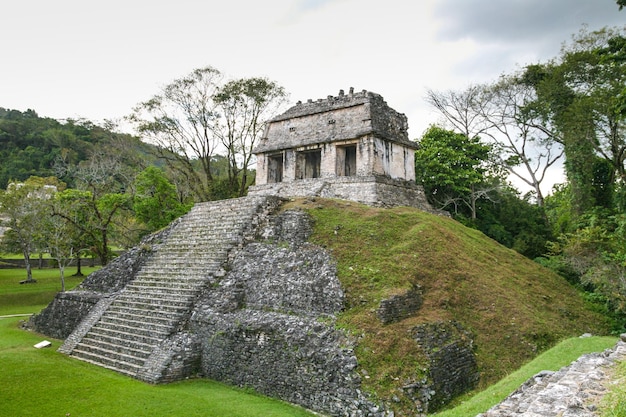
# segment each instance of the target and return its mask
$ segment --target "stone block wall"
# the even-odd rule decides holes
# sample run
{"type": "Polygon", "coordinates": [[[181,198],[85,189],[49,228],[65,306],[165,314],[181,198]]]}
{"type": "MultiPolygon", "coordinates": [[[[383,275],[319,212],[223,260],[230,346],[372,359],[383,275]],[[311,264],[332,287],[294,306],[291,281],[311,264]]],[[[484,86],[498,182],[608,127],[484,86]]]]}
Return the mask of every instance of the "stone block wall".
{"type": "Polygon", "coordinates": [[[421,307],[423,303],[421,288],[418,286],[414,286],[414,287],[402,294],[395,295],[387,299],[381,300],[379,307],[376,312],[376,315],[383,324],[388,324],[400,321],[416,314],[421,307]]]}
{"type": "Polygon", "coordinates": [[[205,292],[197,304],[189,324],[190,331],[198,338],[201,348],[201,375],[242,387],[250,387],[261,393],[287,401],[332,416],[387,416],[386,412],[360,390],[361,379],[356,370],[358,364],[354,351],[354,341],[343,331],[334,327],[335,317],[344,307],[344,294],[336,275],[335,264],[325,250],[306,242],[311,231],[311,220],[303,211],[289,211],[270,217],[259,229],[256,241],[248,244],[241,249],[231,263],[228,272],[217,285],[205,292]]]}
{"type": "Polygon", "coordinates": [[[433,214],[449,216],[449,213],[434,209],[428,202],[422,188],[414,183],[378,176],[368,176],[364,177],[341,177],[322,179],[311,179],[288,183],[278,183],[252,186],[249,190],[249,195],[275,195],[285,198],[297,196],[310,197],[336,198],[354,201],[369,205],[380,207],[390,207],[401,206],[414,207],[433,214]]]}
{"type": "Polygon", "coordinates": [[[459,323],[454,321],[438,322],[420,325],[413,329],[413,336],[415,340],[422,348],[429,362],[427,379],[405,387],[405,393],[413,399],[422,412],[432,412],[436,411],[455,397],[474,388],[479,381],[479,374],[473,350],[473,340],[469,332],[465,331],[459,323]]]}
{"type": "Polygon", "coordinates": [[[97,292],[89,291],[70,291],[58,293],[55,297],[54,301],[38,314],[32,317],[26,326],[46,335],[59,339],[64,339],[68,337],[91,310],[102,298],[102,294],[97,292]]]}

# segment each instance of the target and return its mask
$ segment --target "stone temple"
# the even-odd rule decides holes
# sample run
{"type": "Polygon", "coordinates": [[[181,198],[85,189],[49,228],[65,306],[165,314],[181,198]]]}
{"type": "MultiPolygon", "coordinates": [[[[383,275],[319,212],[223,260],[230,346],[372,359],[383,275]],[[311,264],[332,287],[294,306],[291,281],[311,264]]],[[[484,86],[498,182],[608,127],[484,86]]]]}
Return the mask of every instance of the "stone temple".
{"type": "MultiPolygon", "coordinates": [[[[74,358],[101,366],[149,383],[162,383],[202,376],[278,398],[328,416],[347,417],[392,417],[395,401],[382,400],[363,390],[357,354],[358,338],[335,324],[338,315],[348,307],[332,253],[310,241],[314,220],[302,209],[284,209],[285,197],[312,196],[339,198],[380,206],[408,205],[431,211],[420,187],[416,186],[413,159],[415,144],[407,139],[407,117],[391,109],[379,95],[370,92],[348,93],[314,102],[300,103],[272,120],[258,149],[257,184],[247,197],[195,204],[191,211],[88,276],[76,289],[58,294],[46,308],[29,320],[29,328],[64,341],[58,350],[74,358]]],[[[458,324],[443,322],[416,327],[410,338],[425,349],[424,375],[413,381],[402,381],[401,396],[421,411],[445,402],[477,383],[478,375],[470,337],[458,324]]],[[[419,313],[422,293],[416,288],[380,301],[376,315],[384,326],[419,313]]]]}
{"type": "Polygon", "coordinates": [[[407,117],[388,106],[382,96],[365,90],[355,93],[352,87],[347,95],[341,89],[339,95],[313,101],[299,102],[284,113],[271,120],[260,143],[254,151],[257,157],[256,185],[250,188],[249,195],[277,195],[282,197],[305,196],[314,196],[352,200],[375,206],[411,206],[431,211],[421,188],[415,184],[414,154],[418,144],[409,140],[407,117]]]}

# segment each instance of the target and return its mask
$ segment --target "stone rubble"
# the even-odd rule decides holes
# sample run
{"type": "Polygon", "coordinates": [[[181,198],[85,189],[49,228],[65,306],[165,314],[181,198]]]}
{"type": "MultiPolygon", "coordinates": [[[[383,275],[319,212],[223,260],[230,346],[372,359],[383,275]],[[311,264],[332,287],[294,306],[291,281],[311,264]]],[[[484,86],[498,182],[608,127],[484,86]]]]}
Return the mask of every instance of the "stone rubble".
{"type": "Polygon", "coordinates": [[[611,367],[617,362],[626,359],[626,334],[622,334],[619,341],[613,349],[608,349],[603,352],[584,355],[570,365],[555,372],[551,371],[542,371],[531,378],[503,401],[486,412],[476,417],[507,417],[512,416],[535,417],[590,417],[597,416],[597,402],[607,393],[607,385],[610,380],[611,367]]]}

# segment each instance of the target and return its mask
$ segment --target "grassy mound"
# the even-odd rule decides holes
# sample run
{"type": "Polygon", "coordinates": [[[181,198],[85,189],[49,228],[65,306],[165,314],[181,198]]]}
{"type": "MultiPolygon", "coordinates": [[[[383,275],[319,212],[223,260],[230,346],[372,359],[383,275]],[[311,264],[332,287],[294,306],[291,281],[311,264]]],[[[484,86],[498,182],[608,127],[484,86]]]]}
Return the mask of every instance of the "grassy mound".
{"type": "Polygon", "coordinates": [[[317,199],[297,199],[285,207],[305,209],[315,220],[313,241],[329,249],[337,261],[338,274],[346,292],[348,307],[339,319],[339,323],[361,339],[357,353],[367,389],[387,399],[398,394],[403,384],[419,379],[423,354],[409,335],[409,331],[419,324],[456,320],[473,335],[477,360],[481,374],[479,390],[497,381],[563,339],[585,333],[606,334],[610,331],[608,320],[592,310],[564,279],[482,234],[448,218],[436,216],[411,208],[378,209],[344,201],[317,199]],[[381,300],[410,289],[414,284],[422,287],[424,301],[422,308],[415,316],[384,326],[376,317],[375,312],[381,300]]]}

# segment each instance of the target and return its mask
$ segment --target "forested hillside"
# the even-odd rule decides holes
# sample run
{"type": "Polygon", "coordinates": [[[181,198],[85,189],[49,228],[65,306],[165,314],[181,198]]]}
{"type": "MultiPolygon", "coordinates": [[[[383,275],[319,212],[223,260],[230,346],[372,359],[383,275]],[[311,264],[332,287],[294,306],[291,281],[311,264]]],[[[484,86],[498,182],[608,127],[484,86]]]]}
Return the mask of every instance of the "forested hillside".
{"type": "Polygon", "coordinates": [[[39,116],[35,110],[19,111],[0,107],[0,189],[5,189],[10,180],[23,181],[32,176],[46,177],[57,176],[71,187],[74,185],[74,180],[66,174],[65,167],[69,165],[76,165],[88,159],[98,150],[123,151],[129,161],[140,162],[144,167],[156,160],[150,156],[150,146],[127,134],[115,133],[113,125],[99,126],[89,121],[68,119],[63,122],[46,117],[39,116]]]}

